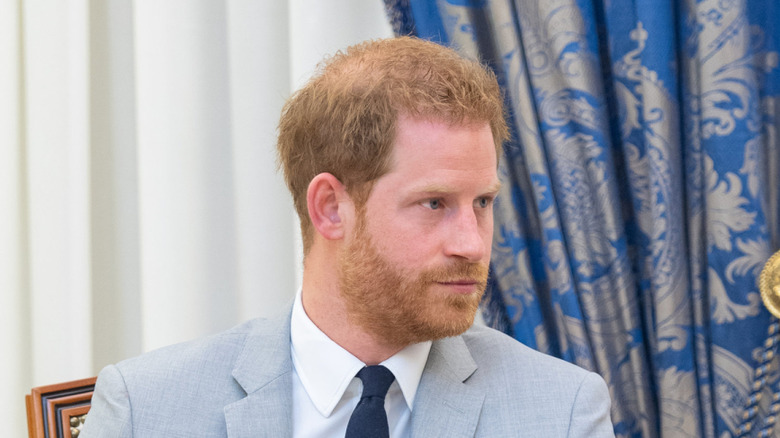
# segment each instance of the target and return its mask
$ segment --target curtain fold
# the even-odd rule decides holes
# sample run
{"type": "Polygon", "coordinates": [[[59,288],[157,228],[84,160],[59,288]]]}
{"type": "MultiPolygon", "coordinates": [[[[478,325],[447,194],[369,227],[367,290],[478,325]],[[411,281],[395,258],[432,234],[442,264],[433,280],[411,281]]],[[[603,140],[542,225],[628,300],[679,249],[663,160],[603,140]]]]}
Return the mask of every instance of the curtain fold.
{"type": "Polygon", "coordinates": [[[496,221],[491,280],[483,308],[487,322],[535,348],[600,373],[608,382],[613,402],[612,418],[617,436],[671,437],[780,436],[773,428],[773,398],[777,391],[777,323],[762,306],[756,278],[771,253],[780,247],[777,105],[779,94],[777,6],[770,0],[695,1],[505,0],[385,0],[396,34],[413,34],[447,44],[494,68],[504,90],[514,137],[506,146],[499,171],[504,184],[495,209],[496,221]]]}
{"type": "Polygon", "coordinates": [[[323,55],[365,39],[392,36],[381,3],[358,0],[294,0],[285,3],[248,0],[106,0],[67,0],[52,2],[16,0],[0,2],[0,352],[0,410],[8,436],[25,436],[24,394],[34,387],[96,375],[102,367],[154,348],[220,331],[250,318],[274,314],[293,297],[297,286],[297,226],[291,201],[275,163],[276,127],[282,105],[296,83],[305,79],[323,55]]]}

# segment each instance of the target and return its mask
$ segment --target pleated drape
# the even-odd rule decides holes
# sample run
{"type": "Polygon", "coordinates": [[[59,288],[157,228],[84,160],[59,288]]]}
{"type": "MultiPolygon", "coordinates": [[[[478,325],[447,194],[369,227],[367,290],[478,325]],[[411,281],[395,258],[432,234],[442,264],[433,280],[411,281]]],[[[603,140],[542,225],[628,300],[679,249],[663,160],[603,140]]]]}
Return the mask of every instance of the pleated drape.
{"type": "Polygon", "coordinates": [[[411,33],[450,45],[494,68],[504,88],[515,140],[506,145],[500,172],[504,185],[495,210],[496,226],[492,264],[492,282],[485,308],[486,321],[531,346],[600,373],[608,381],[613,401],[612,416],[617,436],[709,437],[779,435],[772,425],[778,404],[777,341],[777,324],[761,303],[756,278],[770,254],[780,248],[780,162],[778,132],[780,87],[778,7],[773,0],[624,1],[576,0],[386,0],[397,33],[411,33]]]}
{"type": "Polygon", "coordinates": [[[271,2],[248,0],[112,0],[104,1],[70,0],[49,2],[20,0],[0,2],[0,352],[0,413],[7,436],[27,436],[23,395],[33,387],[95,375],[103,366],[154,348],[219,331],[250,318],[274,313],[292,298],[297,288],[300,259],[295,213],[275,163],[276,127],[283,101],[311,72],[323,55],[364,39],[392,35],[381,3],[347,0],[271,2]]]}

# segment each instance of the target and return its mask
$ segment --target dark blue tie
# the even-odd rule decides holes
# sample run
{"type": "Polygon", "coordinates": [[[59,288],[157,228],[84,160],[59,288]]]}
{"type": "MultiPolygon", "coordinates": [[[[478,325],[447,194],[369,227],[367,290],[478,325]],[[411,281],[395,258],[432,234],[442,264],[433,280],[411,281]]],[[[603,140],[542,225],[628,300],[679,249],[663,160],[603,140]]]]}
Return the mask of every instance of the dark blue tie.
{"type": "Polygon", "coordinates": [[[389,387],[395,379],[391,371],[380,365],[363,367],[357,375],[363,383],[363,390],[361,398],[348,423],[345,438],[389,438],[389,430],[388,421],[384,406],[384,400],[389,387]]]}

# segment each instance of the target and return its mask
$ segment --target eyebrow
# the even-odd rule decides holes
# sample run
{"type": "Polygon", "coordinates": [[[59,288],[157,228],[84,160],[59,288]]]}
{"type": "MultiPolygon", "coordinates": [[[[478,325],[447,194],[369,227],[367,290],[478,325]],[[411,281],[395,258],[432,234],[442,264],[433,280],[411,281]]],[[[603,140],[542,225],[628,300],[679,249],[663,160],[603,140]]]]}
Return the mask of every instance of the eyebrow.
{"type": "MultiPolygon", "coordinates": [[[[414,193],[421,193],[444,194],[451,193],[457,191],[450,186],[438,184],[431,184],[413,190],[414,193]]],[[[499,180],[488,187],[484,192],[484,194],[491,194],[493,195],[499,192],[502,185],[499,180]]]]}
{"type": "Polygon", "coordinates": [[[500,181],[496,181],[494,184],[489,187],[489,190],[485,193],[493,194],[498,194],[502,186],[502,184],[500,181]]]}

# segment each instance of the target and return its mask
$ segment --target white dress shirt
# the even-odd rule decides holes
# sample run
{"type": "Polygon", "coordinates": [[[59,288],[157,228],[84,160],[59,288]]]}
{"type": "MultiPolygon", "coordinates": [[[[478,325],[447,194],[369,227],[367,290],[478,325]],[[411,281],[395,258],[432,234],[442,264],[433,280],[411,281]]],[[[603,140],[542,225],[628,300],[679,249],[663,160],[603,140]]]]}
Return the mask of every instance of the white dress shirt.
{"type": "MultiPolygon", "coordinates": [[[[293,307],[291,321],[291,346],[294,369],[292,381],[293,397],[293,438],[316,437],[344,437],[349,419],[361,396],[362,384],[355,374],[366,365],[325,335],[309,318],[303,308],[299,290],[293,307]]],[[[389,388],[385,403],[391,438],[411,437],[411,413],[415,396],[431,346],[431,341],[408,346],[385,361],[381,363],[393,373],[396,379],[389,388]]]]}

